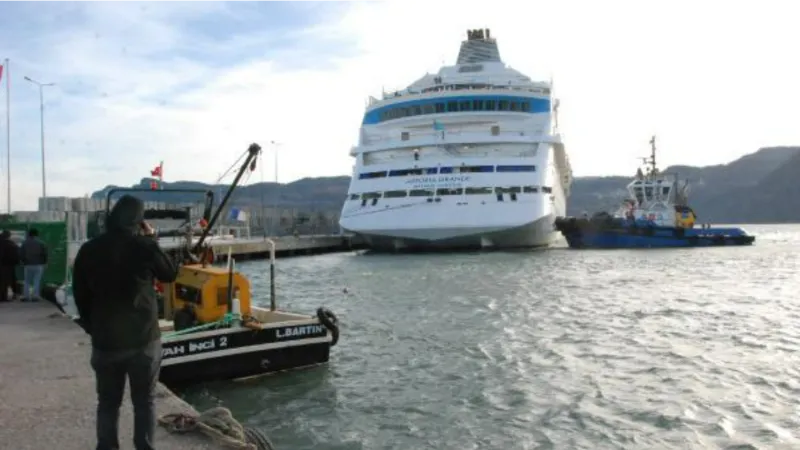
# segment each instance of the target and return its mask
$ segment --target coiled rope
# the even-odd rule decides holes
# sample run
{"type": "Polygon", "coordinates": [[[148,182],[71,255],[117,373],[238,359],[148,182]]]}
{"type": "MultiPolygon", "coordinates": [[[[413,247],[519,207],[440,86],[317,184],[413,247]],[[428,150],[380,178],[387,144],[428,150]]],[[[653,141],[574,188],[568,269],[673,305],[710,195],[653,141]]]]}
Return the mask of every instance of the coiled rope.
{"type": "Polygon", "coordinates": [[[162,335],[165,338],[187,334],[205,330],[228,327],[232,325],[236,320],[241,321],[245,321],[241,314],[235,313],[225,313],[223,317],[216,321],[176,331],[169,332],[162,335]]]}
{"type": "Polygon", "coordinates": [[[275,450],[274,446],[265,435],[258,430],[242,426],[232,415],[229,409],[222,407],[214,407],[196,416],[185,413],[178,413],[166,414],[158,419],[160,425],[164,426],[169,431],[175,433],[185,433],[193,431],[198,431],[228,449],[241,450],[275,450]]]}

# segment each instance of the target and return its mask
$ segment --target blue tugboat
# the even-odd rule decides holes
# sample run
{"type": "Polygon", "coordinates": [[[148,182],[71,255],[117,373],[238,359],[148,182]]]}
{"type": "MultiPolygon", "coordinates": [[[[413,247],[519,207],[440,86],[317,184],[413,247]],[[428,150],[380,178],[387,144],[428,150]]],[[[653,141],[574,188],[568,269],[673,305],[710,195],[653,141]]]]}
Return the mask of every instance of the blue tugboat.
{"type": "Polygon", "coordinates": [[[554,226],[566,239],[570,248],[659,248],[749,245],[755,241],[755,236],[750,235],[740,228],[713,227],[703,224],[696,226],[697,215],[688,204],[688,180],[680,184],[677,175],[668,176],[659,172],[656,165],[656,154],[655,135],[651,140],[651,158],[645,158],[645,172],[640,168],[632,182],[627,185],[629,196],[616,213],[601,212],[589,217],[557,217],[554,226]]]}

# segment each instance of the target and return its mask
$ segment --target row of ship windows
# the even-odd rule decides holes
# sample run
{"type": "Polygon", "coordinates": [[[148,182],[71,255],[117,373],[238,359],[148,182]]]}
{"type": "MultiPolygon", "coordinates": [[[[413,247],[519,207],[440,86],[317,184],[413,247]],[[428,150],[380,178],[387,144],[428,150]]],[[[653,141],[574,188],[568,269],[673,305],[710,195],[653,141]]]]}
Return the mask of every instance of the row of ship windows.
{"type": "Polygon", "coordinates": [[[369,179],[389,177],[419,175],[463,173],[519,172],[535,172],[536,168],[534,165],[499,165],[495,166],[489,165],[484,165],[480,166],[464,166],[415,168],[385,171],[368,172],[359,174],[359,179],[369,179]]]}
{"type": "Polygon", "coordinates": [[[405,117],[427,114],[434,114],[448,112],[483,111],[508,111],[531,112],[530,102],[526,101],[492,100],[467,100],[463,101],[452,101],[431,103],[413,106],[391,108],[380,113],[380,121],[385,121],[405,117]]]}
{"type": "Polygon", "coordinates": [[[522,193],[538,193],[540,189],[544,193],[552,193],[552,187],[542,186],[541,188],[534,186],[516,186],[512,187],[478,187],[456,188],[422,189],[416,189],[408,191],[404,190],[397,190],[381,192],[368,192],[360,194],[350,194],[349,200],[364,200],[384,198],[427,197],[435,196],[464,195],[515,194],[522,193]]]}

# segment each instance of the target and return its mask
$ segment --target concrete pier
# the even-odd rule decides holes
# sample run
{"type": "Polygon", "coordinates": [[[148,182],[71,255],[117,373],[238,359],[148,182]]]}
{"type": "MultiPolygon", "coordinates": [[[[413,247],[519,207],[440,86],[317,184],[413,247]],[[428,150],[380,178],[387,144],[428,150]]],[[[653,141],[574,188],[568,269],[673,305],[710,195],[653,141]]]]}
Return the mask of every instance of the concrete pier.
{"type": "MultiPolygon", "coordinates": [[[[270,237],[276,244],[276,256],[291,256],[350,251],[361,248],[361,241],[340,235],[301,235],[296,237],[290,236],[270,237]]],[[[270,247],[266,238],[262,237],[245,239],[241,238],[229,238],[213,237],[207,241],[218,256],[226,255],[229,247],[233,256],[239,259],[255,259],[268,257],[270,247]]],[[[160,238],[160,245],[166,250],[176,250],[184,244],[184,240],[177,237],[160,238]]]]}
{"type": "MultiPolygon", "coordinates": [[[[296,256],[349,251],[364,248],[363,244],[360,239],[339,235],[301,235],[296,237],[292,236],[269,237],[276,243],[276,257],[296,256]]],[[[237,260],[248,259],[261,259],[269,257],[269,245],[264,237],[252,238],[211,237],[208,241],[217,256],[223,259],[230,247],[233,255],[237,260]]],[[[178,237],[166,237],[159,239],[161,247],[168,252],[176,252],[185,244],[185,240],[178,237]]],[[[73,241],[68,244],[68,265],[71,266],[83,241],[73,241]]]]}
{"type": "MultiPolygon", "coordinates": [[[[94,448],[96,397],[93,373],[89,365],[90,351],[89,337],[69,319],[64,316],[49,302],[27,303],[0,303],[0,404],[0,448],[19,450],[84,450],[94,448]]],[[[204,450],[221,449],[219,445],[203,435],[191,433],[181,435],[171,434],[159,425],[155,447],[174,450],[204,450]]],[[[160,383],[156,404],[158,415],[182,412],[197,414],[192,407],[181,400],[160,383]]],[[[133,448],[132,437],[133,418],[128,392],[126,392],[120,418],[120,443],[122,448],[133,448]]]]}

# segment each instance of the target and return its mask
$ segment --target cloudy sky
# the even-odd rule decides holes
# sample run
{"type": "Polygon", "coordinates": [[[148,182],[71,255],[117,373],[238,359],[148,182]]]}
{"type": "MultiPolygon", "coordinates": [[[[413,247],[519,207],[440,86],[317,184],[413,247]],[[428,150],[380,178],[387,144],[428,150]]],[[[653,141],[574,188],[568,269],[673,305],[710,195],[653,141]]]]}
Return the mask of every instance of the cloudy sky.
{"type": "MultiPolygon", "coordinates": [[[[11,58],[11,151],[13,210],[34,209],[41,190],[38,90],[23,77],[58,84],[45,90],[47,195],[81,196],[110,184],[132,185],[164,159],[166,180],[190,179],[211,182],[254,141],[266,149],[264,179],[274,179],[271,141],[279,142],[279,181],[286,182],[305,177],[349,174],[352,163],[347,151],[354,144],[367,96],[404,86],[445,63],[453,63],[466,29],[490,27],[506,63],[537,79],[555,79],[555,93],[561,100],[561,128],[577,175],[628,174],[634,171],[652,133],[659,135],[662,162],[704,165],[729,162],[762,146],[800,144],[800,68],[796,22],[800,8],[790,0],[749,2],[695,1],[491,1],[427,2],[157,3],[72,3],[0,2],[0,58],[11,58]]],[[[0,122],[2,174],[0,209],[6,211],[5,119],[0,122]]],[[[3,83],[0,108],[5,116],[5,87],[3,83]]],[[[262,180],[260,170],[249,182],[262,180]]]]}

